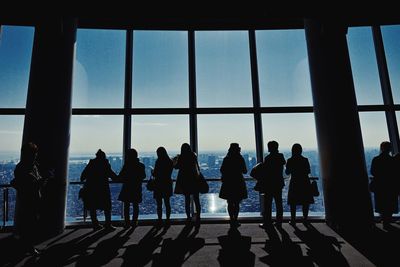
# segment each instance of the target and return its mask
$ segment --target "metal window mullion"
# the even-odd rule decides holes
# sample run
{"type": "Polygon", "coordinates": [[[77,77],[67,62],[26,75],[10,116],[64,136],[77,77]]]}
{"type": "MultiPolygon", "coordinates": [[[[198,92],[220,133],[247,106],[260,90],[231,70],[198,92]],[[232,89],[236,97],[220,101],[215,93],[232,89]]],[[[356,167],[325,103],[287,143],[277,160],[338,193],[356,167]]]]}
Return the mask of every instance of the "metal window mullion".
{"type": "MultiPolygon", "coordinates": [[[[188,62],[189,74],[188,72],[189,78],[189,116],[190,144],[194,152],[198,155],[198,149],[197,128],[197,118],[196,109],[197,105],[196,92],[196,79],[195,56],[195,32],[191,29],[188,33],[188,62]]],[[[191,216],[194,216],[194,201],[192,196],[190,199],[191,212],[191,216]]]]}
{"type": "Polygon", "coordinates": [[[387,64],[384,47],[380,26],[373,26],[372,29],[373,38],[379,74],[384,105],[388,107],[385,111],[386,118],[390,141],[392,142],[393,152],[398,153],[400,150],[400,145],[398,129],[392,92],[387,64]]]}
{"type": "Polygon", "coordinates": [[[131,146],[131,114],[130,110],[132,106],[132,79],[133,57],[133,30],[126,30],[126,42],[125,65],[125,82],[124,89],[125,87],[124,94],[124,115],[123,138],[123,161],[125,158],[126,152],[131,146]]]}
{"type": "Polygon", "coordinates": [[[254,120],[256,144],[256,148],[257,162],[261,162],[263,159],[263,143],[262,122],[260,104],[259,80],[258,73],[257,56],[255,31],[250,29],[249,34],[249,38],[250,60],[251,68],[252,90],[253,101],[254,113],[254,120]]]}

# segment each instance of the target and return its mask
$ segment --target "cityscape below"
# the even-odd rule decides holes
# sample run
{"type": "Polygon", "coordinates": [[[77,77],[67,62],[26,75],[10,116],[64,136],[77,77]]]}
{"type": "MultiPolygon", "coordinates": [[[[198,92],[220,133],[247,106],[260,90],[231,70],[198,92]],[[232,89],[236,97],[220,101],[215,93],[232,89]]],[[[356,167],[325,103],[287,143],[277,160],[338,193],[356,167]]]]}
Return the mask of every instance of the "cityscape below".
{"type": "MultiPolygon", "coordinates": [[[[208,193],[200,195],[202,217],[228,217],[226,200],[219,198],[219,191],[221,186],[220,177],[220,168],[226,152],[200,152],[198,158],[201,170],[206,179],[213,179],[208,181],[210,189],[208,193]]],[[[248,198],[241,202],[239,216],[249,216],[254,217],[261,216],[260,207],[260,193],[254,190],[255,180],[249,176],[250,170],[257,163],[255,153],[243,151],[242,154],[245,160],[248,172],[245,175],[248,193],[248,198]]],[[[320,177],[319,161],[317,151],[313,150],[303,151],[303,155],[309,159],[311,170],[311,176],[318,178],[317,183],[321,194],[314,198],[315,203],[310,206],[310,216],[324,216],[325,209],[323,199],[322,183],[320,177]]],[[[75,183],[68,185],[66,212],[66,222],[76,222],[83,221],[84,217],[83,206],[82,200],[78,198],[78,193],[83,184],[75,183]]],[[[153,219],[157,217],[156,212],[156,203],[152,193],[146,189],[146,185],[144,182],[142,187],[143,195],[143,200],[140,206],[139,219],[153,219]]],[[[70,155],[69,164],[69,171],[68,178],[69,182],[79,182],[82,171],[91,157],[87,155],[70,155]]],[[[117,199],[122,185],[118,183],[111,183],[110,186],[112,202],[112,210],[113,220],[122,220],[123,208],[122,202],[117,199]]],[[[10,159],[0,161],[0,184],[7,185],[13,178],[13,172],[19,159],[10,159]]],[[[172,211],[171,218],[182,218],[186,217],[184,207],[184,196],[174,194],[171,198],[171,205],[172,211]]],[[[151,173],[151,169],[154,168],[156,157],[155,153],[143,153],[143,155],[139,155],[140,161],[146,165],[146,176],[145,180],[149,179],[151,173]]],[[[15,202],[15,190],[11,187],[8,192],[8,217],[5,224],[12,224],[14,214],[15,202]]],[[[107,156],[113,170],[118,174],[122,167],[123,161],[121,155],[111,154],[107,156]]],[[[290,209],[287,203],[287,194],[289,181],[289,177],[285,177],[285,186],[283,192],[283,201],[285,214],[289,214],[290,209]]],[[[368,149],[365,153],[367,167],[369,172],[371,159],[380,152],[376,149],[368,149]]],[[[6,186],[0,192],[0,198],[3,204],[5,191],[6,186]]],[[[290,157],[290,151],[282,151],[286,159],[290,157]]],[[[177,170],[174,170],[172,176],[175,181],[177,174],[177,170]]],[[[0,218],[3,218],[4,208],[0,209],[0,218]]],[[[100,220],[103,216],[103,212],[99,212],[100,220]]],[[[300,205],[297,212],[301,211],[300,205]]],[[[275,211],[274,205],[272,210],[275,211]]]]}

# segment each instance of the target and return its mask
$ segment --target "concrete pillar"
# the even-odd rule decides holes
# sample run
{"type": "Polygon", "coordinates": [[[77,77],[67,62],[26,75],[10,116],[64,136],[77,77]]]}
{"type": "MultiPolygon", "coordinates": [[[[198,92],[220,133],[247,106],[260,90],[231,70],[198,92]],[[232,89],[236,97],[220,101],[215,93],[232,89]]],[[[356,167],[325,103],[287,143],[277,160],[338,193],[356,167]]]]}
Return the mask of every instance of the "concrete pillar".
{"type": "Polygon", "coordinates": [[[326,219],[328,224],[337,229],[358,229],[371,226],[373,222],[373,213],[371,199],[368,187],[368,173],[365,165],[363,144],[359,118],[346,37],[348,27],[332,21],[328,22],[314,19],[305,19],[305,27],[311,78],[313,100],[323,186],[326,219]]]}
{"type": "Polygon", "coordinates": [[[40,236],[51,236],[61,233],[64,229],[66,199],[68,155],[70,132],[72,85],[73,67],[77,22],[75,18],[52,18],[45,19],[36,25],[35,31],[31,65],[23,135],[23,143],[31,141],[37,144],[39,148],[38,159],[42,175],[50,178],[49,179],[43,195],[43,204],[41,208],[41,224],[40,236]]]}

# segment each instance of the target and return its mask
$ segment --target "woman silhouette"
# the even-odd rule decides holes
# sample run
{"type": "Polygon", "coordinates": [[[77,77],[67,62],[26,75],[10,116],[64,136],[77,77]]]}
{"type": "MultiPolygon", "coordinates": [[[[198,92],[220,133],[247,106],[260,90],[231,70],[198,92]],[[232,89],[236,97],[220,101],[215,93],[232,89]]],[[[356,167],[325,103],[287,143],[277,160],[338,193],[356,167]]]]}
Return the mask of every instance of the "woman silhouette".
{"type": "Polygon", "coordinates": [[[153,195],[156,200],[157,205],[158,225],[162,225],[162,202],[164,199],[164,203],[166,210],[166,225],[169,225],[170,221],[171,207],[170,202],[170,198],[173,192],[171,175],[173,170],[173,163],[164,147],[159,147],[156,152],[158,157],[155,163],[155,167],[153,173],[155,178],[155,182],[156,186],[153,195]]]}
{"type": "Polygon", "coordinates": [[[44,181],[39,172],[36,160],[38,148],[35,144],[30,142],[23,145],[21,149],[21,158],[14,171],[14,178],[11,182],[11,186],[15,187],[17,194],[17,206],[15,212],[17,218],[15,228],[17,234],[20,238],[24,248],[33,255],[38,255],[39,251],[34,246],[35,232],[38,228],[39,212],[41,197],[41,189],[44,181]]]}
{"type": "Polygon", "coordinates": [[[81,181],[85,181],[85,193],[83,199],[86,208],[89,210],[93,228],[96,230],[102,228],[98,221],[97,217],[96,210],[104,210],[105,220],[105,226],[106,230],[113,230],[116,228],[111,223],[111,195],[109,185],[109,178],[115,180],[117,176],[112,169],[105,153],[100,148],[96,153],[96,158],[91,159],[83,171],[80,178],[81,181]]]}
{"type": "Polygon", "coordinates": [[[187,218],[187,222],[191,222],[191,217],[190,198],[192,194],[195,205],[195,208],[197,213],[196,224],[200,226],[200,217],[201,209],[199,197],[198,179],[199,169],[197,158],[197,156],[192,150],[188,143],[184,143],[181,147],[181,152],[175,159],[176,163],[174,168],[179,170],[178,173],[175,189],[175,194],[183,194],[185,197],[185,209],[187,218]]]}
{"type": "Polygon", "coordinates": [[[124,217],[125,223],[124,227],[127,228],[131,226],[136,227],[138,223],[139,209],[139,205],[142,201],[142,180],[146,177],[145,170],[145,165],[139,161],[138,154],[136,150],[131,148],[132,149],[128,149],[123,167],[118,176],[118,180],[122,182],[122,187],[118,199],[119,200],[124,202],[124,217]],[[130,216],[129,214],[131,202],[133,207],[132,222],[130,222],[130,216]]]}
{"type": "Polygon", "coordinates": [[[246,184],[244,180],[243,174],[247,173],[247,168],[244,159],[240,153],[241,149],[237,143],[231,143],[227,154],[223,160],[220,170],[221,174],[222,185],[220,190],[219,197],[227,200],[228,204],[228,215],[229,213],[231,227],[237,227],[241,224],[237,221],[240,208],[239,204],[241,200],[247,198],[247,191],[246,184]]]}
{"type": "Polygon", "coordinates": [[[302,146],[296,142],[292,147],[292,156],[287,160],[285,172],[288,175],[290,175],[290,181],[288,193],[288,203],[290,206],[291,215],[291,219],[290,224],[295,225],[296,221],[296,205],[302,205],[303,219],[305,223],[307,222],[310,203],[311,204],[315,202],[311,193],[311,189],[309,177],[310,171],[310,165],[308,159],[302,156],[302,146]]]}

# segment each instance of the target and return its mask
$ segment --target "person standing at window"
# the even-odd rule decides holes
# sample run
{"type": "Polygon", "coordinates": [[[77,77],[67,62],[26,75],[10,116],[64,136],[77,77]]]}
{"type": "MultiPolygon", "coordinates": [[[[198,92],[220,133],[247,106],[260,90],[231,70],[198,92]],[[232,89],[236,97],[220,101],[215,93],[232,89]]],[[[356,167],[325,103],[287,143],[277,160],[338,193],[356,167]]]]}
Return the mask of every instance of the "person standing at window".
{"type": "Polygon", "coordinates": [[[302,156],[302,146],[296,142],[292,147],[292,156],[287,160],[285,172],[288,175],[290,175],[290,181],[288,193],[288,203],[290,206],[291,215],[291,219],[290,224],[295,225],[296,223],[296,206],[301,204],[302,208],[303,216],[304,223],[307,223],[309,208],[310,204],[315,203],[311,192],[309,176],[310,172],[310,166],[309,162],[307,158],[302,156]]]}
{"type": "Polygon", "coordinates": [[[31,142],[30,142],[23,145],[21,149],[21,158],[14,171],[14,178],[11,182],[11,186],[16,189],[17,195],[17,206],[15,212],[16,217],[18,218],[15,222],[15,228],[17,236],[19,237],[24,248],[33,255],[39,255],[39,251],[34,247],[35,235],[39,226],[39,213],[41,198],[41,190],[44,180],[39,172],[36,160],[38,151],[37,145],[31,142]]]}
{"type": "Polygon", "coordinates": [[[238,221],[238,216],[240,208],[240,202],[248,197],[246,184],[244,179],[243,174],[247,173],[246,165],[244,159],[240,153],[241,149],[238,143],[231,143],[227,154],[223,160],[220,170],[221,174],[222,174],[221,179],[222,183],[219,195],[220,198],[227,200],[228,206],[228,212],[230,219],[230,223],[231,227],[237,227],[241,225],[238,221]]]}
{"type": "Polygon", "coordinates": [[[125,223],[124,227],[127,228],[131,226],[136,227],[138,223],[139,209],[139,205],[142,201],[142,183],[146,176],[145,169],[145,165],[139,161],[138,154],[135,149],[131,148],[132,149],[128,149],[123,167],[118,176],[118,180],[122,182],[122,187],[118,199],[119,200],[124,202],[124,217],[125,223]],[[130,216],[129,212],[131,202],[133,207],[132,222],[130,220],[130,216]]]}
{"type": "Polygon", "coordinates": [[[117,176],[112,169],[105,153],[100,148],[96,153],[96,157],[90,160],[83,171],[80,178],[81,181],[85,181],[84,188],[84,194],[83,199],[85,208],[89,210],[92,223],[93,229],[97,230],[102,228],[98,221],[96,211],[99,210],[103,210],[105,217],[105,230],[114,230],[115,228],[111,223],[111,195],[109,185],[109,178],[115,180],[117,176]]]}
{"type": "Polygon", "coordinates": [[[276,224],[279,228],[282,225],[283,215],[282,190],[284,186],[283,170],[286,163],[285,159],[282,153],[279,153],[278,149],[279,145],[277,141],[270,141],[267,145],[269,153],[264,159],[263,164],[260,175],[261,179],[259,180],[260,184],[260,192],[264,194],[264,206],[263,223],[260,224],[260,227],[265,228],[272,223],[272,201],[275,200],[276,212],[276,224]]]}
{"type": "Polygon", "coordinates": [[[199,169],[198,165],[197,156],[192,150],[188,143],[184,143],[181,147],[181,152],[175,159],[176,164],[175,164],[174,168],[179,170],[178,173],[176,184],[174,192],[177,194],[183,194],[185,198],[185,209],[187,218],[187,222],[191,222],[191,216],[190,197],[193,196],[193,198],[197,215],[196,221],[196,225],[199,226],[200,222],[201,206],[200,206],[198,182],[199,169]]]}
{"type": "Polygon", "coordinates": [[[371,167],[370,171],[374,181],[375,185],[374,195],[375,207],[375,211],[380,214],[383,222],[384,229],[389,228],[392,218],[392,214],[398,212],[398,190],[396,178],[397,178],[396,174],[394,171],[394,158],[390,155],[391,151],[391,142],[385,141],[380,144],[380,154],[374,157],[371,163],[371,167]]]}
{"type": "Polygon", "coordinates": [[[164,203],[166,210],[166,225],[170,225],[170,216],[171,212],[170,197],[172,196],[173,192],[171,175],[173,170],[173,163],[164,147],[159,147],[156,152],[157,152],[157,159],[155,163],[155,167],[153,173],[155,180],[155,189],[153,195],[156,200],[157,206],[158,225],[162,225],[162,202],[164,199],[164,203]]]}

